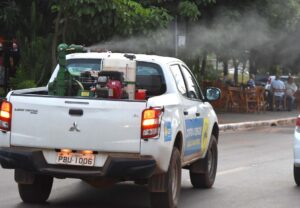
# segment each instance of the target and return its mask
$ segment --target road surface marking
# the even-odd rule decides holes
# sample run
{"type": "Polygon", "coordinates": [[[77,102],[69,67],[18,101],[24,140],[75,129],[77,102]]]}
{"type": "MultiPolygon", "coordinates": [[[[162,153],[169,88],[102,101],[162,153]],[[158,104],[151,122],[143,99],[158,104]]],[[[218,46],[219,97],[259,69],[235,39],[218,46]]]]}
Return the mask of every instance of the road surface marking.
{"type": "Polygon", "coordinates": [[[235,168],[227,170],[226,170],[219,172],[217,172],[217,175],[224,175],[237,172],[243,171],[251,168],[249,167],[237,167],[239,168],[235,168]]]}

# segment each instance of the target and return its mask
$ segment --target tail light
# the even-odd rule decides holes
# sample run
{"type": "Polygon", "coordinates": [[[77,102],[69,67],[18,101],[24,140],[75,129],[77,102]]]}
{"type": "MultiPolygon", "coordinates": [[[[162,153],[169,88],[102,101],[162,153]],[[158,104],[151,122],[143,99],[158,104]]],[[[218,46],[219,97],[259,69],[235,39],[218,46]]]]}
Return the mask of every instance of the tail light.
{"type": "Polygon", "coordinates": [[[160,126],[162,110],[161,108],[148,108],[150,109],[145,109],[142,114],[142,120],[141,133],[141,137],[144,139],[152,138],[158,136],[160,128],[160,126]]]}
{"type": "Polygon", "coordinates": [[[0,114],[0,130],[9,131],[10,131],[11,127],[11,123],[12,109],[12,105],[11,103],[7,101],[3,101],[1,105],[0,114]]]}

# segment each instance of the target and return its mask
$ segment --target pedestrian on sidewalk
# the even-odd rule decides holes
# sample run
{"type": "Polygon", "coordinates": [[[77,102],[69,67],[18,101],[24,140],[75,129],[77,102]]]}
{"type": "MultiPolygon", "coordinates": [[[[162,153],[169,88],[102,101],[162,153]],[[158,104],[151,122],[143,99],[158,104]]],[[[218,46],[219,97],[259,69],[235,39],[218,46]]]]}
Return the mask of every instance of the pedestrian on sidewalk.
{"type": "Polygon", "coordinates": [[[287,82],[285,83],[286,91],[287,110],[290,111],[291,111],[294,104],[295,98],[295,93],[298,89],[297,85],[294,82],[294,78],[291,76],[289,76],[287,82]]]}
{"type": "Polygon", "coordinates": [[[285,91],[286,90],[284,82],[280,80],[280,77],[277,73],[275,80],[272,81],[271,86],[271,90],[272,90],[275,102],[275,107],[277,111],[285,109],[284,108],[284,104],[283,106],[284,101],[285,91]]]}

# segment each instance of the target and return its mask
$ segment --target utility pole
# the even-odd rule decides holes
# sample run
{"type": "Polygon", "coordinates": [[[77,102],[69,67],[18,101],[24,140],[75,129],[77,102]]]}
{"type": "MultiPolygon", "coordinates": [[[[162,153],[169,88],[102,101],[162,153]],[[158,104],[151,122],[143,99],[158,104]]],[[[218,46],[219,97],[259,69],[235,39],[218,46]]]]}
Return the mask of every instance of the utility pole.
{"type": "Polygon", "coordinates": [[[174,37],[175,35],[174,39],[175,47],[175,52],[174,56],[177,57],[178,55],[178,20],[177,15],[175,15],[174,24],[174,37]]]}

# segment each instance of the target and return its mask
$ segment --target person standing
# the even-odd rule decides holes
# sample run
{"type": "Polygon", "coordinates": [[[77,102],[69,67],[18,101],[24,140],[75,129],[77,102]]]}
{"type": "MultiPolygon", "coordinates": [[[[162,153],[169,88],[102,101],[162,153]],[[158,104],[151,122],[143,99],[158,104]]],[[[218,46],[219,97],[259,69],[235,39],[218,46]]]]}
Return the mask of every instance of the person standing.
{"type": "Polygon", "coordinates": [[[3,49],[3,45],[0,41],[0,66],[3,66],[4,64],[4,59],[3,55],[4,55],[3,49]]]}
{"type": "Polygon", "coordinates": [[[272,81],[271,86],[271,90],[273,93],[274,98],[275,102],[275,107],[277,111],[282,110],[283,110],[284,106],[283,103],[285,94],[285,90],[286,90],[284,82],[281,80],[280,79],[279,75],[276,75],[276,76],[275,80],[272,81]]]}
{"type": "Polygon", "coordinates": [[[251,88],[255,88],[255,76],[256,75],[252,74],[251,73],[250,78],[247,83],[247,87],[251,88]]]}
{"type": "Polygon", "coordinates": [[[295,93],[298,89],[297,85],[294,82],[294,81],[293,77],[289,76],[287,82],[285,83],[286,91],[287,110],[290,111],[292,110],[292,107],[295,100],[295,93]]]}
{"type": "Polygon", "coordinates": [[[10,69],[9,76],[11,77],[15,77],[16,73],[16,70],[19,63],[20,57],[20,53],[18,45],[16,39],[13,39],[11,47],[9,53],[10,51],[9,57],[10,55],[9,59],[10,63],[10,69]]]}
{"type": "Polygon", "coordinates": [[[5,82],[5,73],[4,58],[4,48],[2,43],[0,41],[0,86],[4,86],[5,82]]]}

